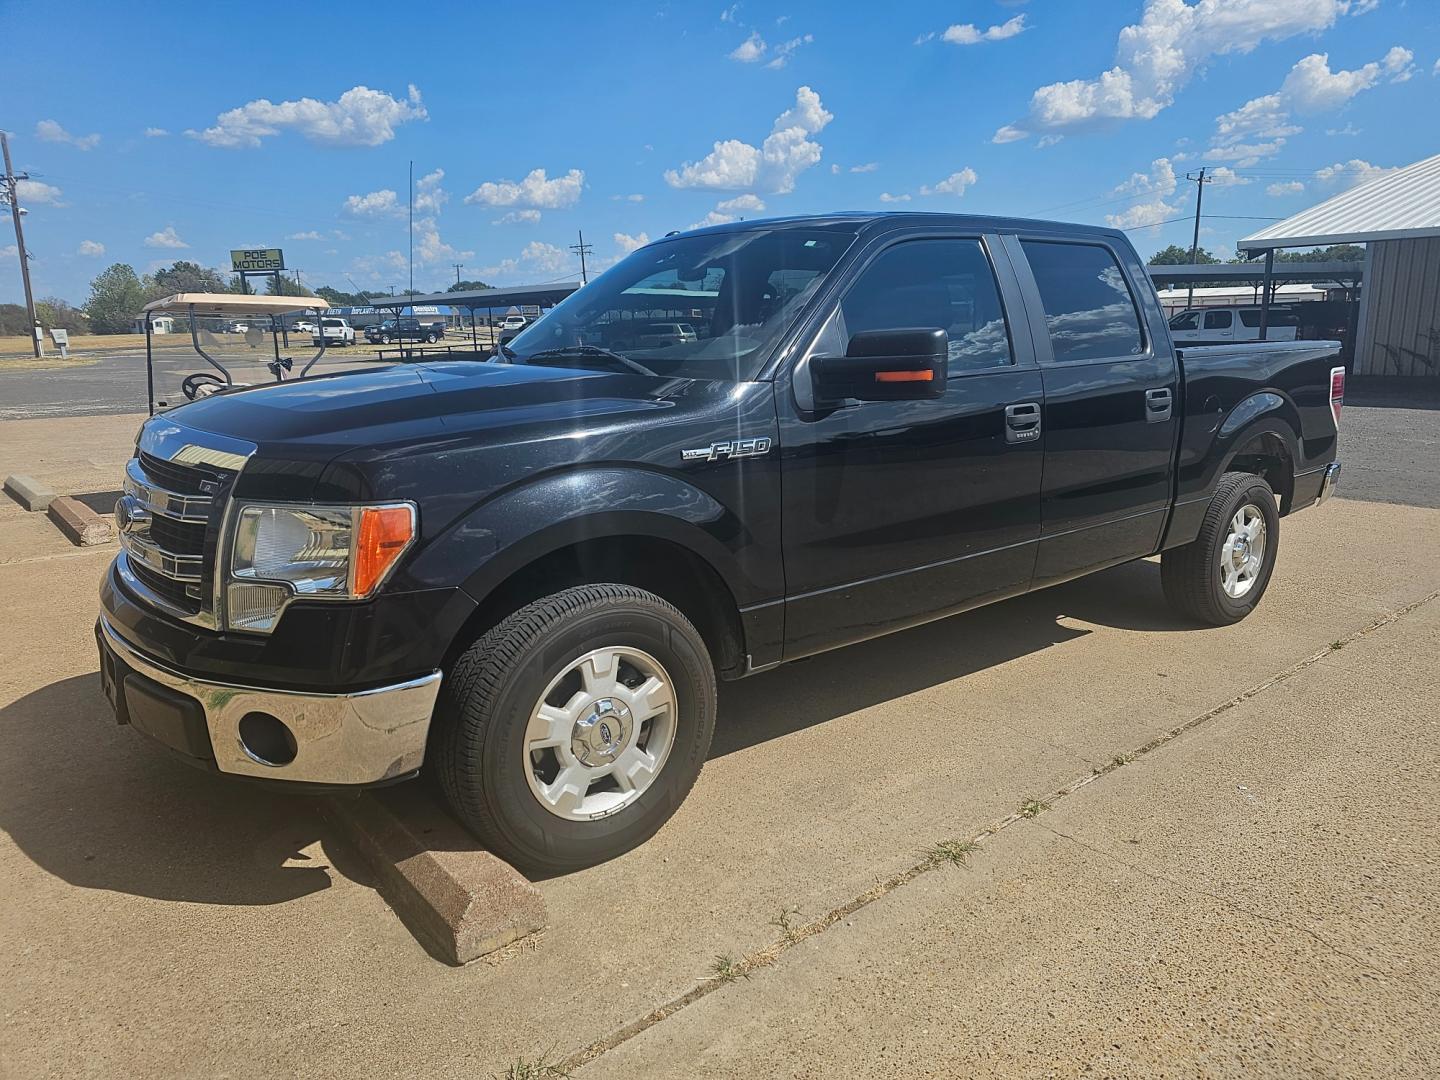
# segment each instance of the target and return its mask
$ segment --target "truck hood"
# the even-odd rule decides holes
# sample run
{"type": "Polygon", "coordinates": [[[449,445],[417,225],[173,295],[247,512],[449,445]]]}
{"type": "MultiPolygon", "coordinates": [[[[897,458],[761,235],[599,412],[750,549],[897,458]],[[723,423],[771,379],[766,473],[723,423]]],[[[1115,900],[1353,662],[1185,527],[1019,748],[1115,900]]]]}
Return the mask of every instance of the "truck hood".
{"type": "Polygon", "coordinates": [[[382,452],[410,444],[541,424],[552,430],[578,418],[669,409],[694,381],[623,373],[461,361],[359,370],[225,392],[189,403],[167,414],[188,427],[252,441],[262,453],[282,453],[312,460],[359,450],[382,452]]]}

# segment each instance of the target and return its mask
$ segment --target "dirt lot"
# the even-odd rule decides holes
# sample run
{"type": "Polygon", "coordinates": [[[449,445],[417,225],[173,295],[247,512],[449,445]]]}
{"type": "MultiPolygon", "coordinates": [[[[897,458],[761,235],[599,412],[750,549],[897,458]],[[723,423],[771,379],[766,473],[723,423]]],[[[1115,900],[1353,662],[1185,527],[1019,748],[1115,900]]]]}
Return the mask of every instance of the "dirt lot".
{"type": "MultiPolygon", "coordinates": [[[[1440,654],[1440,410],[1346,406],[1343,498],[1286,520],[1276,580],[1256,616],[1226,630],[1189,629],[1162,605],[1155,563],[1145,562],[725,686],[713,757],[681,813],[644,848],[602,867],[541,883],[553,924],[542,937],[462,970],[439,966],[408,935],[308,803],[193,774],[109,722],[94,670],[95,583],[111,552],[74,550],[12,504],[0,505],[0,589],[6,597],[10,662],[0,669],[0,1055],[4,1076],[489,1076],[546,1058],[587,1076],[1435,1076],[1440,1071],[1440,963],[1433,899],[1440,889],[1440,692],[1434,658],[1440,654]]],[[[138,416],[0,423],[0,474],[32,460],[36,477],[72,490],[112,486],[138,416]]]]}

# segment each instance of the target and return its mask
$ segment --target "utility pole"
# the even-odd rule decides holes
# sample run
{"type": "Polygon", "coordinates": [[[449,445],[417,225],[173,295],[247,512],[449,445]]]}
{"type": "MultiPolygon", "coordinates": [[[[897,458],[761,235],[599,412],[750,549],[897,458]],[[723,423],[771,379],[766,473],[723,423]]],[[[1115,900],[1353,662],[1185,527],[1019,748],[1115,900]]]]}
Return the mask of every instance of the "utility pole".
{"type": "MultiPolygon", "coordinates": [[[[1207,167],[1202,167],[1197,174],[1187,173],[1185,177],[1187,181],[1195,182],[1197,186],[1197,193],[1192,244],[1190,259],[1192,266],[1197,263],[1199,247],[1199,235],[1204,185],[1213,181],[1206,176],[1207,167]]],[[[1189,283],[1187,298],[1187,308],[1193,307],[1194,282],[1193,277],[1189,283]]]]}
{"type": "Polygon", "coordinates": [[[413,159],[409,164],[409,222],[409,290],[408,295],[414,296],[414,245],[413,222],[414,194],[413,159]]]}
{"type": "Polygon", "coordinates": [[[29,178],[28,173],[15,175],[12,164],[7,134],[0,130],[0,146],[3,150],[5,194],[10,204],[19,258],[27,312],[29,329],[34,356],[39,359],[42,355],[40,338],[36,336],[35,329],[37,323],[28,263],[28,257],[21,220],[22,212],[18,197],[18,181],[29,178]]]}
{"type": "Polygon", "coordinates": [[[463,263],[457,263],[452,264],[456,274],[456,285],[458,286],[461,281],[461,277],[460,272],[464,265],[463,263]]]}
{"type": "Polygon", "coordinates": [[[588,279],[586,265],[586,256],[593,251],[593,245],[586,244],[583,239],[583,231],[577,230],[579,241],[576,245],[571,245],[568,249],[578,254],[580,258],[582,279],[582,285],[588,283],[588,279]]]}

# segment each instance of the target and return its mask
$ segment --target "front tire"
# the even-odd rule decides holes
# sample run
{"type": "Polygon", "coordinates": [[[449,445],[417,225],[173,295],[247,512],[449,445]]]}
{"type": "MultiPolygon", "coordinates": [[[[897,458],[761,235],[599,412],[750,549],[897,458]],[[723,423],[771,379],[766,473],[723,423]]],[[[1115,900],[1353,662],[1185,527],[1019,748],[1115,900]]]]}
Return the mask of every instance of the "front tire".
{"type": "Polygon", "coordinates": [[[442,685],[433,744],[440,788],[454,813],[491,851],[529,874],[563,874],[611,859],[645,842],[673,815],[698,777],[708,752],[714,726],[716,691],[715,672],[701,636],[681,612],[654,594],[618,583],[574,587],[528,604],[487,632],[456,661],[442,685]]]}
{"type": "Polygon", "coordinates": [[[1220,626],[1239,622],[1258,606],[1273,572],[1280,538],[1279,515],[1273,491],[1263,478],[1249,473],[1227,472],[1220,478],[1197,537],[1192,543],[1163,552],[1161,567],[1162,586],[1169,604],[1181,613],[1207,625],[1220,626]]]}

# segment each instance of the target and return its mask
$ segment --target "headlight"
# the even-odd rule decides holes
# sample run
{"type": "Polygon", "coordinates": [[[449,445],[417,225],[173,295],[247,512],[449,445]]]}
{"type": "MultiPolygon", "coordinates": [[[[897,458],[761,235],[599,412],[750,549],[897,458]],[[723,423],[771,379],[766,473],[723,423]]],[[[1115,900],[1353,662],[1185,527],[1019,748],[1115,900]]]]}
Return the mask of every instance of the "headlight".
{"type": "Polygon", "coordinates": [[[239,513],[231,546],[226,591],[226,624],[230,629],[270,632],[291,598],[343,600],[365,599],[375,591],[416,536],[416,510],[411,503],[372,506],[244,506],[239,513]]]}

